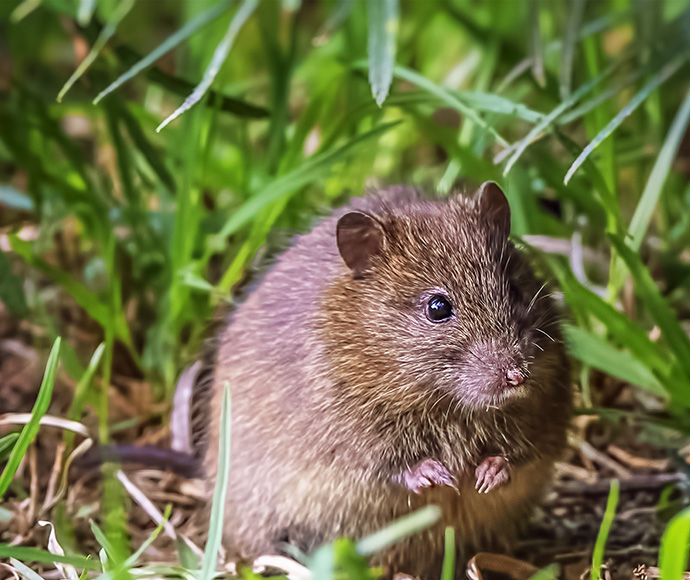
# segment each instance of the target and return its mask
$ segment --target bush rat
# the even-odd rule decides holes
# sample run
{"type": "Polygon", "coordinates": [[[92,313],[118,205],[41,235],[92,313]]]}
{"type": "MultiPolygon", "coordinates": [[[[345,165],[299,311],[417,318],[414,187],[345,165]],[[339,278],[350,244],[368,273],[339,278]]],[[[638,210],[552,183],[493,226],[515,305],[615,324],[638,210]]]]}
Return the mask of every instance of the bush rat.
{"type": "Polygon", "coordinates": [[[386,566],[387,576],[399,571],[429,579],[442,568],[444,526],[454,526],[460,553],[504,545],[538,499],[550,477],[552,463],[564,447],[571,405],[569,366],[560,337],[557,309],[509,238],[510,212],[506,198],[497,185],[488,181],[473,195],[432,201],[412,188],[397,186],[357,199],[292,243],[229,318],[217,341],[216,361],[205,402],[211,417],[202,444],[210,489],[217,474],[218,436],[223,385],[230,385],[232,405],[230,479],[225,510],[225,545],[232,557],[243,560],[278,551],[286,541],[308,553],[322,543],[344,535],[359,538],[424,505],[433,503],[442,507],[442,522],[382,553],[374,563],[386,566]]]}

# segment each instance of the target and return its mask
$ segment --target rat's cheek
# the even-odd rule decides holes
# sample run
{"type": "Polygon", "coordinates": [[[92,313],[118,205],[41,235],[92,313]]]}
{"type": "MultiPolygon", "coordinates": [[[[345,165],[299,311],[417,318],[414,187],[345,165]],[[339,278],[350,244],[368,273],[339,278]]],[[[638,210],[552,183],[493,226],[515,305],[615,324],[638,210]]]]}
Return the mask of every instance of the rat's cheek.
{"type": "Polygon", "coordinates": [[[412,468],[405,471],[393,477],[393,480],[407,489],[415,493],[421,493],[424,489],[436,486],[447,486],[455,488],[456,484],[453,477],[444,465],[432,459],[425,459],[412,468]]]}

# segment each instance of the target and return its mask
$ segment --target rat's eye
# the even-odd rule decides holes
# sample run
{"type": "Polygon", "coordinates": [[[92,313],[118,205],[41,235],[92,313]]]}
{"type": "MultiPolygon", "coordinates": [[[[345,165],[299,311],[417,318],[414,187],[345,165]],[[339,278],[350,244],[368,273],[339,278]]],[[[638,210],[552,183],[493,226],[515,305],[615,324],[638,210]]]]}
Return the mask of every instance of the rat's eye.
{"type": "Polygon", "coordinates": [[[453,313],[452,305],[448,299],[441,295],[434,295],[429,300],[427,304],[427,317],[434,322],[440,322],[450,317],[453,313]]]}

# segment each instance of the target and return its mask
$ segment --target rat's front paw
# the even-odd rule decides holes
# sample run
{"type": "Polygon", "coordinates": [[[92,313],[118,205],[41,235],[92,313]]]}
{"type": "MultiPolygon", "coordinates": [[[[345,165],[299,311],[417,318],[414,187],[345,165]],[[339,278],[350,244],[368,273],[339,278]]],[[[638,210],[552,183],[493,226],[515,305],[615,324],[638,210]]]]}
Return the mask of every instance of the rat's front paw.
{"type": "Polygon", "coordinates": [[[425,459],[412,468],[395,477],[396,481],[414,493],[420,493],[423,489],[439,485],[443,485],[452,487],[456,487],[454,479],[447,469],[440,463],[432,459],[425,459]]]}
{"type": "Polygon", "coordinates": [[[499,485],[501,485],[509,479],[509,466],[506,458],[499,456],[493,456],[485,459],[477,468],[475,472],[476,479],[476,483],[475,487],[479,493],[487,493],[499,485]]]}

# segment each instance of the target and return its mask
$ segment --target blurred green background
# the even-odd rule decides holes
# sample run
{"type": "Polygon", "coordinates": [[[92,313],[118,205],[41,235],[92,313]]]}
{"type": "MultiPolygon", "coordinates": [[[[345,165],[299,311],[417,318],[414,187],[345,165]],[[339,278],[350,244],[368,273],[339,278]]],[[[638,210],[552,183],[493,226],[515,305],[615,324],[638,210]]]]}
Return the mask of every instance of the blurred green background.
{"type": "MultiPolygon", "coordinates": [[[[0,299],[13,319],[31,321],[34,345],[45,353],[55,338],[62,335],[61,360],[76,386],[67,416],[79,420],[86,405],[96,409],[101,441],[110,439],[114,425],[106,388],[116,374],[141,381],[154,402],[169,402],[180,370],[194,360],[215,311],[248,276],[266,251],[367,187],[412,182],[443,195],[454,188],[470,191],[483,180],[498,180],[510,198],[514,235],[530,246],[538,268],[562,295],[571,315],[564,334],[576,360],[581,412],[624,414],[661,445],[678,445],[655,427],[690,433],[690,159],[689,2],[685,0],[537,1],[422,0],[244,1],[25,0],[0,2],[0,299]],[[599,387],[603,376],[634,386],[630,408],[609,409],[599,387]],[[184,102],[190,106],[174,119],[168,119],[184,102]]],[[[150,412],[164,422],[167,406],[150,412]]]]}

